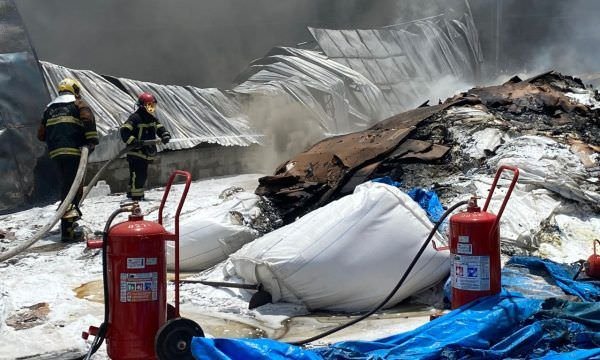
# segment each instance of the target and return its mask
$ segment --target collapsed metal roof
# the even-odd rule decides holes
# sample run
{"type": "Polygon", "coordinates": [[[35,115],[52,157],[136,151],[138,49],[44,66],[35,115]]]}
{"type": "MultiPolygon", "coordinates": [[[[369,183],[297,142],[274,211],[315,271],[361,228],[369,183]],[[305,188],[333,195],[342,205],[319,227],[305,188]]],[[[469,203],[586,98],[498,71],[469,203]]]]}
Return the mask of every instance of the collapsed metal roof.
{"type": "Polygon", "coordinates": [[[236,93],[258,96],[274,96],[278,94],[288,95],[290,100],[303,106],[308,116],[314,117],[317,125],[328,135],[343,134],[370,126],[374,121],[382,119],[381,104],[383,100],[383,95],[380,89],[360,73],[338,63],[315,51],[286,47],[275,47],[261,59],[253,61],[235,80],[240,84],[233,89],[236,93]]]}
{"type": "Polygon", "coordinates": [[[470,14],[466,12],[461,18],[450,20],[442,16],[414,21],[406,24],[377,29],[359,30],[339,30],[308,28],[324,53],[330,58],[365,76],[381,90],[385,101],[380,105],[382,114],[386,117],[419,105],[435,94],[435,81],[455,79],[465,82],[473,78],[477,72],[483,57],[478,38],[478,34],[470,14]]]}
{"type": "Polygon", "coordinates": [[[100,144],[90,158],[91,162],[107,160],[116,154],[122,146],[118,137],[118,128],[135,109],[135,101],[140,93],[148,91],[154,94],[159,104],[157,108],[157,118],[171,132],[173,139],[186,139],[159,146],[159,151],[166,149],[176,150],[190,148],[202,143],[212,143],[224,146],[246,146],[261,142],[261,135],[249,125],[247,116],[243,113],[237,100],[217,88],[202,89],[189,86],[163,85],[123,78],[104,76],[88,70],[76,70],[42,61],[44,75],[48,89],[53,95],[57,94],[55,85],[64,77],[70,77],[78,80],[82,86],[84,99],[89,103],[96,115],[97,126],[101,137],[100,144]]]}

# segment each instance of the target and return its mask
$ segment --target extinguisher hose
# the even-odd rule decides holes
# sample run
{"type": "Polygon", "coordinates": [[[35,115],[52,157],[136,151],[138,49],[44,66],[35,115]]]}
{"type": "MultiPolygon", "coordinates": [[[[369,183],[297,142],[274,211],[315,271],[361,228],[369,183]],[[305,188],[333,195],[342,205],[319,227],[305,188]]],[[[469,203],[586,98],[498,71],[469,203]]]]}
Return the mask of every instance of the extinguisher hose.
{"type": "Polygon", "coordinates": [[[73,359],[74,360],[89,360],[94,353],[100,348],[106,336],[108,328],[110,305],[109,307],[108,283],[107,254],[108,234],[111,224],[117,215],[124,212],[131,212],[130,208],[123,207],[116,210],[109,216],[103,232],[102,255],[103,288],[104,296],[104,321],[100,326],[93,342],[87,354],[83,356],[73,359]]]}
{"type": "Polygon", "coordinates": [[[431,241],[439,227],[448,215],[452,213],[456,209],[461,206],[468,204],[468,200],[461,201],[453,205],[447,209],[436,223],[426,239],[408,267],[401,278],[393,289],[381,303],[367,313],[359,317],[348,322],[307,339],[299,341],[291,342],[289,344],[300,346],[304,345],[330,335],[357,323],[365,319],[384,307],[387,302],[392,298],[402,285],[412,270],[431,241]]]}

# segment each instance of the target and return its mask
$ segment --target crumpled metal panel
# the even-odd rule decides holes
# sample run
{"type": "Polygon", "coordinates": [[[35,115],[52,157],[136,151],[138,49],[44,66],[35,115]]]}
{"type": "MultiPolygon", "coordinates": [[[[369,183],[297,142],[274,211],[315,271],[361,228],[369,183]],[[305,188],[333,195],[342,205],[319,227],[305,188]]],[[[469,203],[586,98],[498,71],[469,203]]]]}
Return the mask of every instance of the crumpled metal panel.
{"type": "Polygon", "coordinates": [[[308,114],[315,118],[320,129],[327,135],[339,135],[366,128],[384,117],[385,110],[381,106],[385,104],[381,90],[364,76],[341,64],[329,59],[324,55],[314,51],[284,47],[275,47],[263,58],[256,60],[235,79],[238,84],[233,90],[239,94],[273,96],[277,94],[284,94],[292,101],[302,105],[308,114]]]}
{"type": "Polygon", "coordinates": [[[359,30],[338,30],[309,28],[312,35],[327,56],[367,77],[382,91],[385,101],[382,114],[387,117],[418,105],[430,97],[436,81],[450,76],[462,81],[474,77],[483,58],[476,29],[470,14],[465,14],[459,19],[448,20],[443,17],[415,21],[405,25],[400,25],[378,29],[359,30]]]}

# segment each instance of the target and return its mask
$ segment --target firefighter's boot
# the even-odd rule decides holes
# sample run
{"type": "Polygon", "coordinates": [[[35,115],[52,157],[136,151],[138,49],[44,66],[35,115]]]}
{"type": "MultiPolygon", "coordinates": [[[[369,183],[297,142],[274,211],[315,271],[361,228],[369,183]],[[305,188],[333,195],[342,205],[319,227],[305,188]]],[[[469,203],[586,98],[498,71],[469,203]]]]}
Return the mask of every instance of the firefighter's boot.
{"type": "Polygon", "coordinates": [[[79,218],[80,220],[81,213],[77,207],[71,204],[61,219],[61,241],[66,242],[72,242],[79,241],[83,240],[83,229],[79,228],[76,222],[79,218]]]}

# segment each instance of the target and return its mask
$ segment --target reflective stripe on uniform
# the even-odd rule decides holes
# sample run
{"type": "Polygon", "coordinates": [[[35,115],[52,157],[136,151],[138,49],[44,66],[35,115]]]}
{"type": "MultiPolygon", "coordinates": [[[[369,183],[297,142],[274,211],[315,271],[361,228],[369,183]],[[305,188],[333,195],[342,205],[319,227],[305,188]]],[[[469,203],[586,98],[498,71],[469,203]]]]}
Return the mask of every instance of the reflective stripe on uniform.
{"type": "Polygon", "coordinates": [[[98,138],[98,134],[97,131],[91,131],[89,132],[85,132],[85,138],[87,139],[98,138]]]}
{"type": "Polygon", "coordinates": [[[126,128],[132,131],[134,130],[132,129],[134,129],[132,125],[128,123],[123,123],[125,124],[121,125],[121,128],[126,128]]]}
{"type": "Polygon", "coordinates": [[[75,117],[71,116],[60,116],[58,117],[52,118],[47,120],[46,126],[50,126],[55,125],[61,123],[69,123],[74,124],[79,126],[83,126],[83,124],[81,120],[75,117]]]}
{"type": "Polygon", "coordinates": [[[136,180],[137,174],[134,172],[132,172],[131,185],[130,192],[131,196],[137,196],[135,197],[144,196],[144,188],[136,188],[135,184],[137,179],[136,180]]]}
{"type": "Polygon", "coordinates": [[[130,192],[132,196],[144,196],[144,188],[138,189],[132,188],[130,192]]]}
{"type": "Polygon", "coordinates": [[[130,144],[135,140],[137,139],[133,136],[131,136],[127,139],[126,144],[128,145],[130,144]]]}
{"type": "Polygon", "coordinates": [[[152,123],[141,123],[137,125],[139,129],[143,128],[147,128],[154,127],[156,126],[156,123],[154,122],[152,123]]]}
{"type": "Polygon", "coordinates": [[[50,159],[60,155],[69,155],[80,156],[82,151],[78,148],[58,148],[49,152],[50,159]]]}

